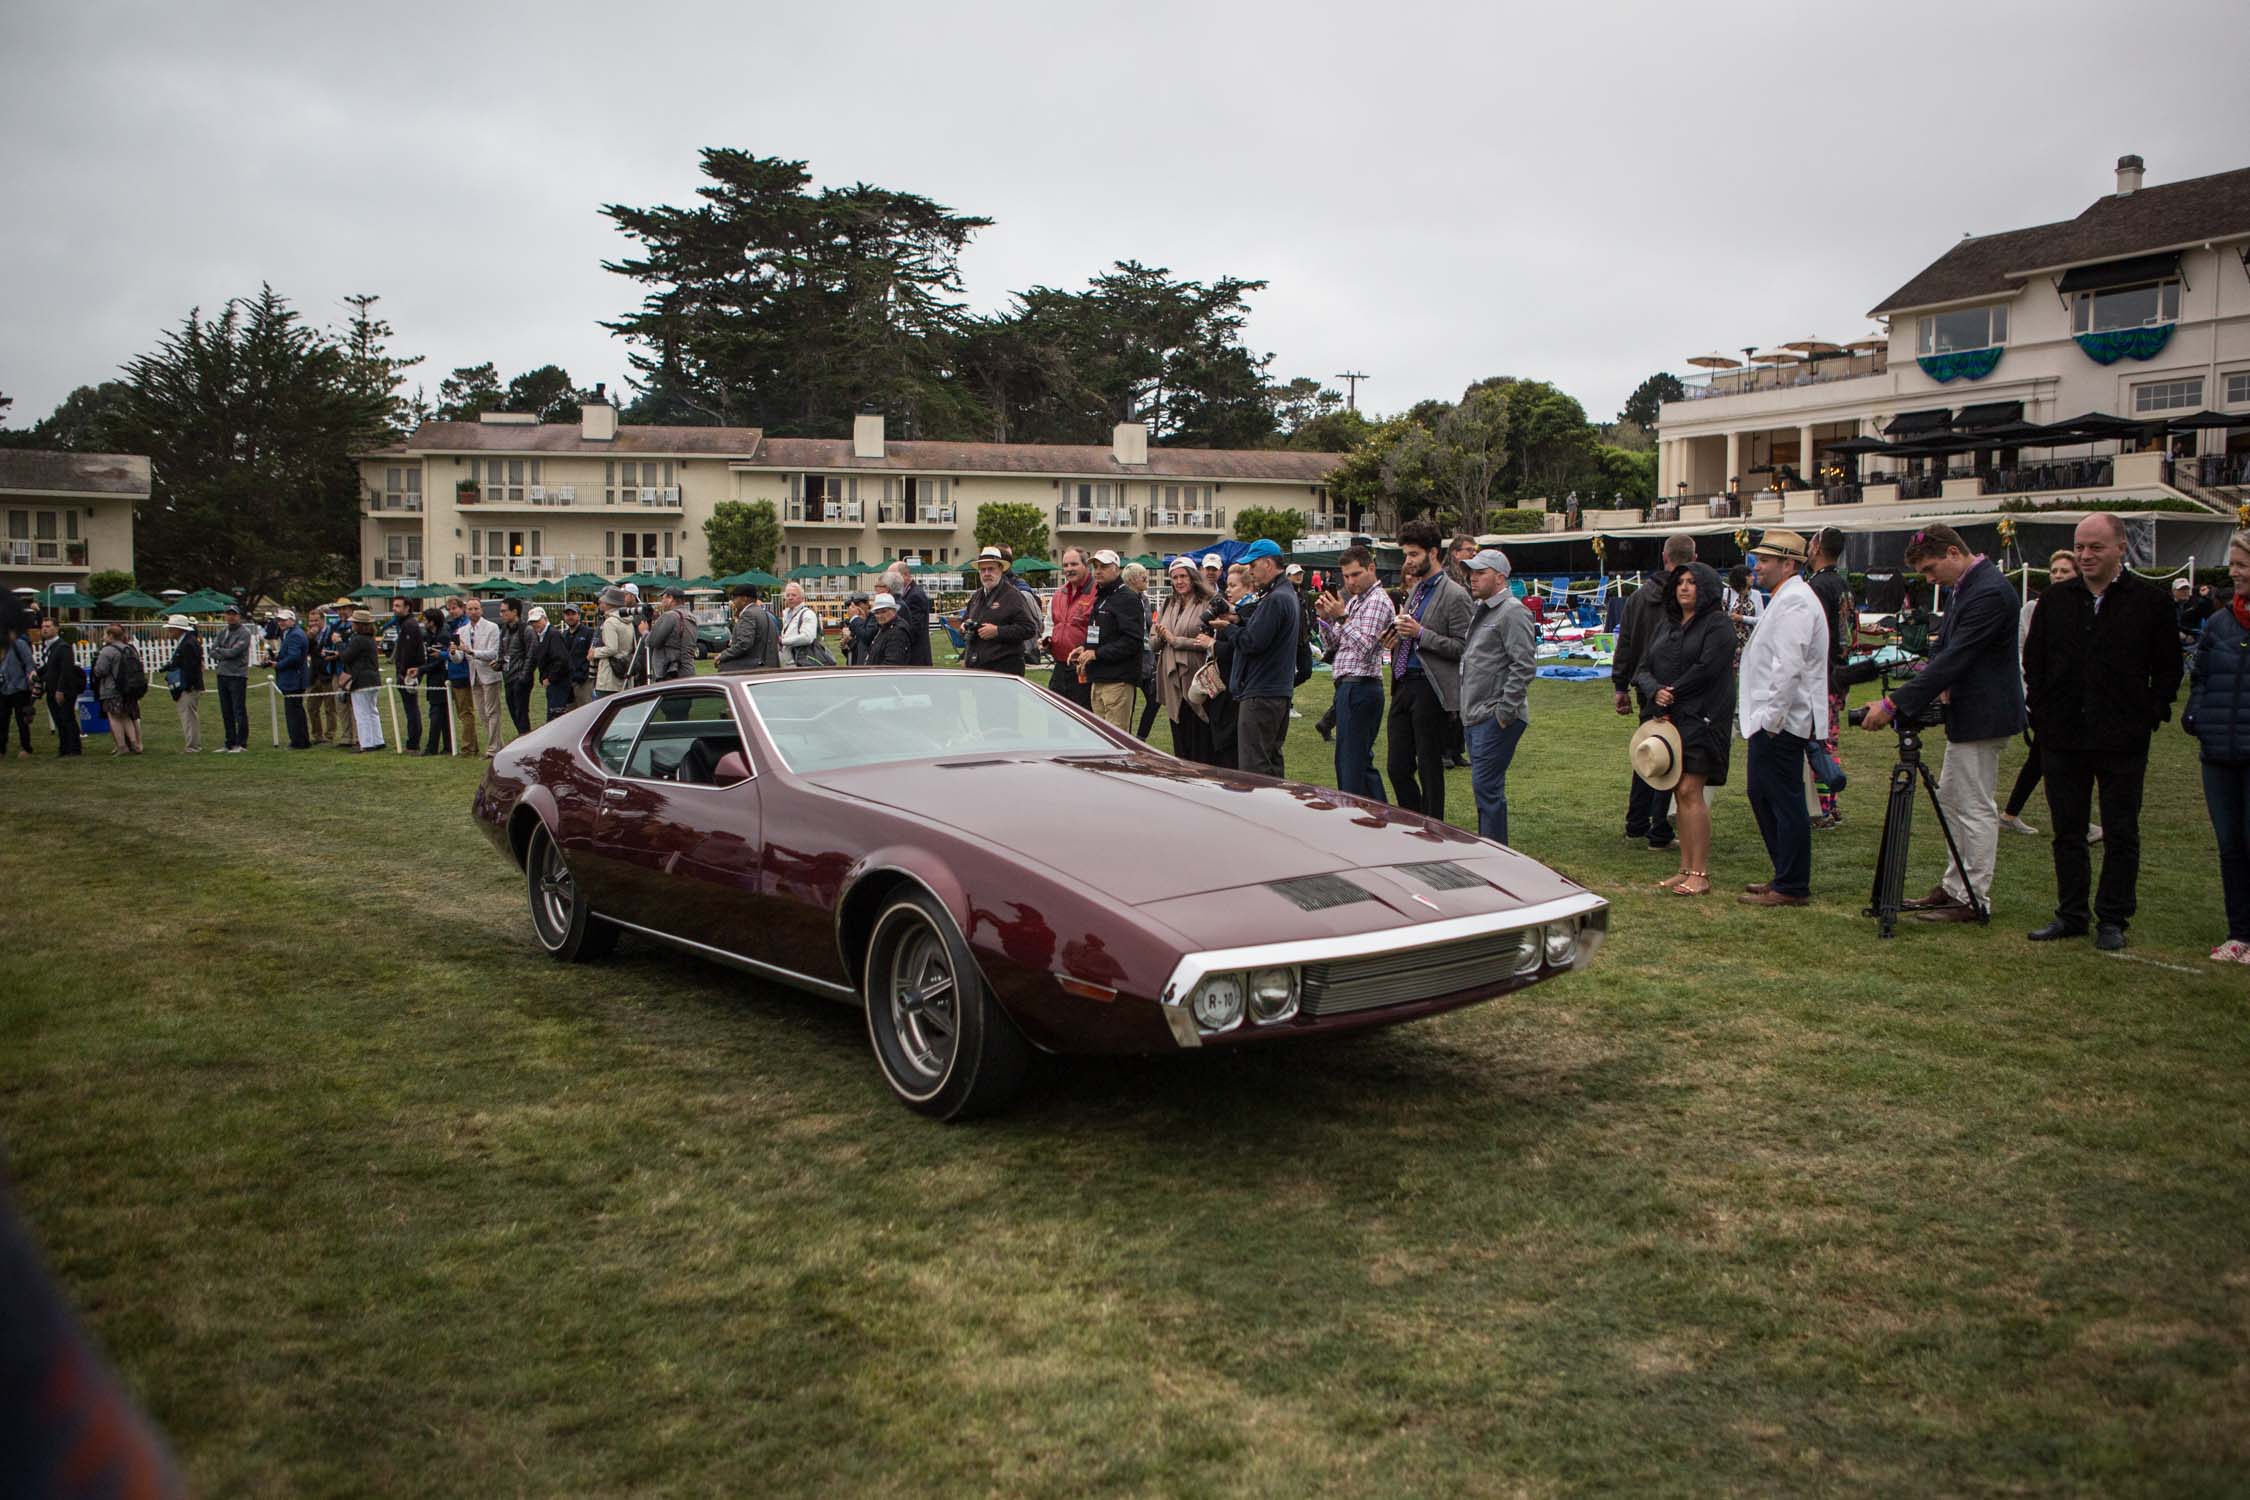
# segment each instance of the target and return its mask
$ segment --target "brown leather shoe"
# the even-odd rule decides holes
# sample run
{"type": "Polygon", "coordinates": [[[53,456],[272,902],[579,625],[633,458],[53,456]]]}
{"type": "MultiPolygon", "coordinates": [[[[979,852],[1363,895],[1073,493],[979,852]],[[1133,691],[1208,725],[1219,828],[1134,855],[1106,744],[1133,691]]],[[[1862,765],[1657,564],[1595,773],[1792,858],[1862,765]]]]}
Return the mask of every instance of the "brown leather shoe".
{"type": "Polygon", "coordinates": [[[1967,904],[1956,903],[1941,907],[1924,909],[1914,913],[1916,920],[1933,923],[1951,923],[1972,922],[1977,919],[1975,910],[1967,904]]]}
{"type": "Polygon", "coordinates": [[[1809,897],[1788,895],[1769,888],[1756,894],[1747,892],[1738,897],[1738,902],[1746,905],[1766,907],[1801,907],[1809,905],[1809,897]]]}
{"type": "Polygon", "coordinates": [[[1747,885],[1743,887],[1743,893],[1747,895],[1756,896],[1767,894],[1773,889],[1769,882],[1762,882],[1747,885]]]}
{"type": "Polygon", "coordinates": [[[1910,898],[1902,900],[1900,909],[1908,911],[1918,911],[1943,908],[1959,904],[1941,884],[1933,887],[1927,895],[1919,898],[1910,898]]]}

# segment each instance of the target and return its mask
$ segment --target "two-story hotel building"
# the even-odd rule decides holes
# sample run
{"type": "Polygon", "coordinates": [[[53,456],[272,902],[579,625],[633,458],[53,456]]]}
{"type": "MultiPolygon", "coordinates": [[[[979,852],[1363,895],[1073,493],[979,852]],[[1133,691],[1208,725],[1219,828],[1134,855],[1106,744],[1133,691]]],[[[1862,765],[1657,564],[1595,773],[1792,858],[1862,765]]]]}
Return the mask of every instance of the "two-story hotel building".
{"type": "Polygon", "coordinates": [[[1109,546],[1123,554],[1182,552],[1232,535],[1230,516],[1248,506],[1304,511],[1311,531],[1337,527],[1325,482],[1341,455],[1281,451],[1152,448],[1139,424],[1119,424],[1109,446],[890,441],[880,415],[860,415],[849,439],[778,438],[754,428],[621,425],[614,406],[593,401],[574,425],[492,413],[476,422],[427,422],[401,444],[363,457],[362,571],[367,580],[476,581],[492,575],[530,579],[653,572],[692,577],[712,571],[702,527],[720,501],[771,502],[784,530],[777,566],[870,564],[897,556],[957,565],[973,555],[976,512],[987,503],[1028,503],[1048,518],[1055,545],[1109,546]]]}

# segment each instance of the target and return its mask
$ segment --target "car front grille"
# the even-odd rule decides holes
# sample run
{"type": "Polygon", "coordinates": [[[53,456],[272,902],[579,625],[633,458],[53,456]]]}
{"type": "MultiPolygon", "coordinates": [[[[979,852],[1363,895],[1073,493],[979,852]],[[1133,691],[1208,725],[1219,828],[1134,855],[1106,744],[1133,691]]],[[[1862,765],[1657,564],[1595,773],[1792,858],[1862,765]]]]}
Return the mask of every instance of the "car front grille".
{"type": "Polygon", "coordinates": [[[1535,930],[1491,934],[1419,950],[1305,965],[1301,977],[1300,1013],[1311,1019],[1434,998],[1488,985],[1496,987],[1514,977],[1537,937],[1535,930]]]}

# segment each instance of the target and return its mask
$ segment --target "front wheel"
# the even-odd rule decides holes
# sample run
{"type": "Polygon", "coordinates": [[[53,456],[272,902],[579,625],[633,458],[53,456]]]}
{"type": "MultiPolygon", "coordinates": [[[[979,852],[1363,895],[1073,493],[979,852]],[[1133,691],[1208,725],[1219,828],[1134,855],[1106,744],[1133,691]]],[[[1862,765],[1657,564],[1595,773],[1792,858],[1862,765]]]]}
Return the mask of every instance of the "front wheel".
{"type": "Polygon", "coordinates": [[[543,823],[532,835],[526,861],[528,891],[534,931],[542,947],[558,961],[569,963],[593,961],[605,957],[615,948],[619,929],[592,916],[559,844],[543,823]]]}
{"type": "Polygon", "coordinates": [[[871,1045],[884,1078],[907,1107],[941,1121],[963,1120],[1000,1109],[1017,1095],[1028,1067],[1029,1046],[988,991],[978,967],[949,916],[934,899],[919,891],[900,897],[877,917],[868,943],[862,988],[871,1045]]]}

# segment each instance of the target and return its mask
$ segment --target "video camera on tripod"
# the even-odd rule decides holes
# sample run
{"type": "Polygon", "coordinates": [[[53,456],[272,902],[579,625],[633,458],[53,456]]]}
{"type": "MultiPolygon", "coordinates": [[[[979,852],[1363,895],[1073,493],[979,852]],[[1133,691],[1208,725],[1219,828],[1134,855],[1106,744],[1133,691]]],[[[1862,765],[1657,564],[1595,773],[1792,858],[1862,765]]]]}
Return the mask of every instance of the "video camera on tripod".
{"type": "MultiPolygon", "coordinates": [[[[1977,922],[1989,922],[1989,912],[1969,878],[1957,841],[1938,796],[1937,779],[1922,758],[1922,733],[1945,724],[1946,706],[1935,699],[1917,714],[1909,715],[1894,709],[1891,725],[1898,739],[1898,760],[1893,767],[1870,904],[1862,914],[1878,918],[1881,938],[1893,937],[1902,906],[1917,782],[1927,791],[1954,870],[1959,873],[1977,922]]],[[[1880,679],[1887,699],[1898,683],[1914,677],[1915,671],[1893,672],[1891,668],[1870,663],[1848,669],[1841,677],[1849,685],[1880,679]]],[[[1846,717],[1853,727],[1863,726],[1869,710],[1863,707],[1851,710],[1846,717]]]]}

